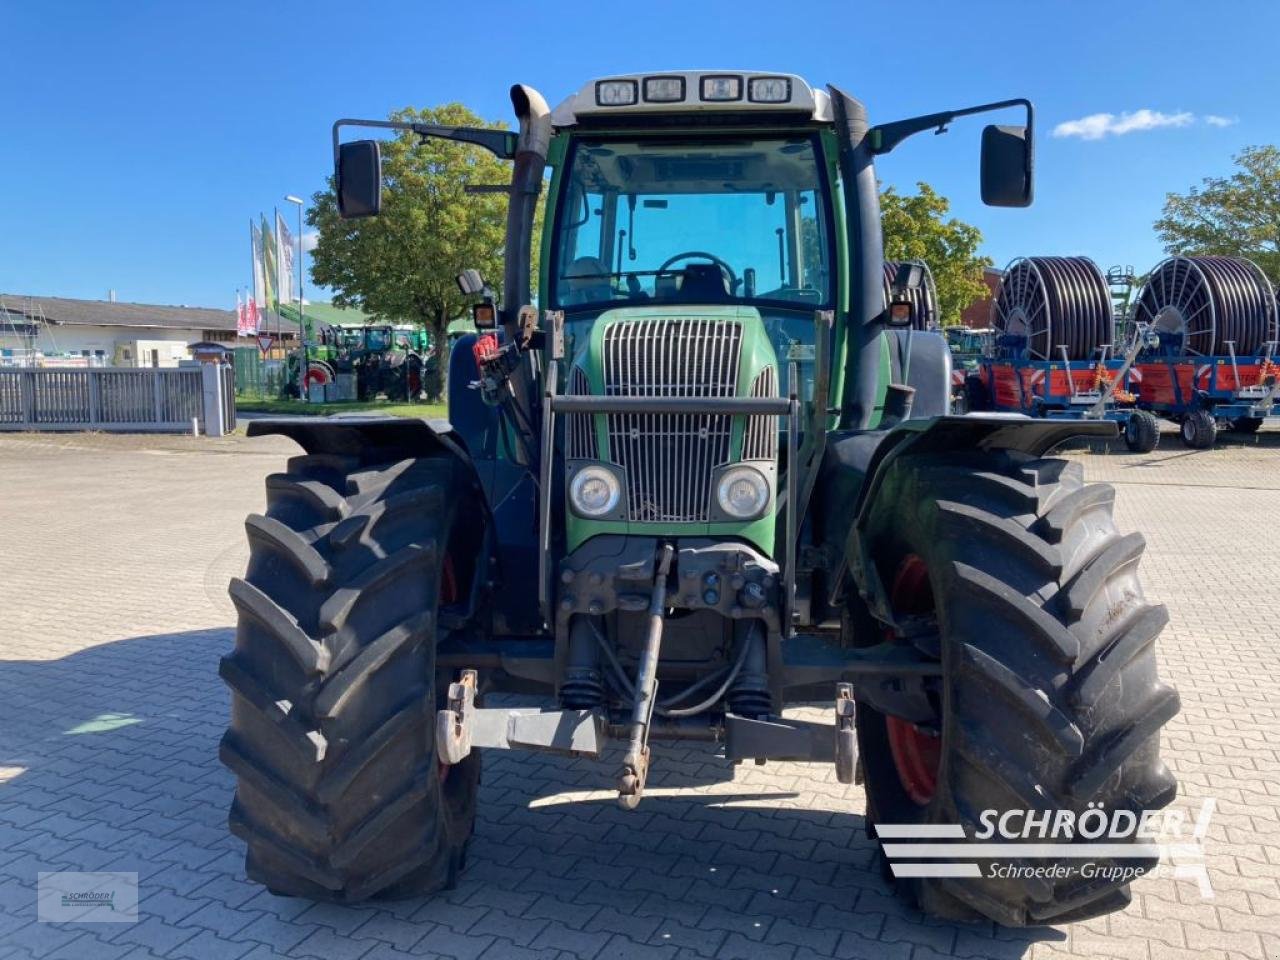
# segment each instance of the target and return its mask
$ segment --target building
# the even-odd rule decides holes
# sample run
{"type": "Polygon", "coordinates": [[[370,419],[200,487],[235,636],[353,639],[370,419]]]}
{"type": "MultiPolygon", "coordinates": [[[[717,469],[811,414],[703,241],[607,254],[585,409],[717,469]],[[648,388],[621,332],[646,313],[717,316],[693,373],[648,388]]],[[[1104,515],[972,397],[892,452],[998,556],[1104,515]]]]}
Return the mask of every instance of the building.
{"type": "MultiPolygon", "coordinates": [[[[151,366],[172,367],[189,356],[187,345],[203,341],[216,341],[232,346],[257,346],[256,339],[237,337],[236,314],[232,310],[62,298],[0,293],[0,364],[151,366]]],[[[284,346],[297,339],[296,324],[282,319],[280,333],[284,346]]],[[[276,330],[274,317],[271,332],[276,330]]]]}
{"type": "Polygon", "coordinates": [[[963,311],[961,321],[963,325],[971,329],[983,329],[991,327],[991,309],[1003,275],[1003,271],[992,267],[985,267],[983,273],[983,279],[988,289],[988,294],[974,301],[963,311]]]}

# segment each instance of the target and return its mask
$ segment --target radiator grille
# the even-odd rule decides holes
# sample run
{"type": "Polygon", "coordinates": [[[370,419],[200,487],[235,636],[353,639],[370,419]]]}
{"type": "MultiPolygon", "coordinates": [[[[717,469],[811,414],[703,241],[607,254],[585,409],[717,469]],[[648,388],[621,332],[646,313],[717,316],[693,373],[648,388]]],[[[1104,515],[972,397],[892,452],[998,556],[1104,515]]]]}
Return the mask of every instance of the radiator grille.
{"type": "MultiPolygon", "coordinates": [[[[577,413],[568,415],[566,425],[566,434],[567,454],[569,459],[582,459],[595,460],[599,458],[595,427],[592,414],[577,413]]],[[[585,372],[579,365],[571,368],[567,392],[571,395],[587,395],[591,393],[589,382],[585,372]]]]}
{"type": "MultiPolygon", "coordinates": [[[[776,418],[771,416],[751,416],[746,419],[746,426],[744,434],[742,460],[776,460],[778,449],[778,430],[776,418]]],[[[754,398],[776,398],[778,394],[776,369],[769,365],[759,373],[753,382],[750,396],[754,398]]]]}
{"type": "MultiPolygon", "coordinates": [[[[712,471],[730,460],[731,416],[707,414],[608,414],[607,433],[612,460],[626,470],[628,517],[634,522],[705,522],[708,518],[712,471]]],[[[606,395],[625,397],[736,397],[743,328],[739,323],[696,318],[657,318],[614,323],[605,330],[603,346],[606,395]]]]}

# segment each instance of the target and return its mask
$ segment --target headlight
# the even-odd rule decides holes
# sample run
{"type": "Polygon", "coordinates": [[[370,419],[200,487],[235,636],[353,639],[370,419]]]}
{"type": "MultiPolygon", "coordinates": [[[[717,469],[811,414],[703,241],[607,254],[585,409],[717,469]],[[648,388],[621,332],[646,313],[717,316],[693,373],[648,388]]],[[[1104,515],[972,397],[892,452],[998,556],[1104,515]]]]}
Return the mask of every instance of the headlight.
{"type": "Polygon", "coordinates": [[[762,103],[787,103],[790,99],[790,79],[783,77],[758,77],[750,79],[748,87],[748,98],[751,102],[762,103]]]}
{"type": "Polygon", "coordinates": [[[702,100],[711,102],[740,100],[742,96],[742,77],[730,75],[702,76],[700,92],[702,100]]]}
{"type": "Polygon", "coordinates": [[[644,98],[647,102],[678,102],[683,100],[685,95],[684,88],[685,81],[683,77],[648,77],[643,80],[644,98]]]}
{"type": "Polygon", "coordinates": [[[574,510],[582,516],[591,517],[600,517],[611,513],[616,507],[620,498],[620,486],[614,474],[608,470],[597,466],[588,466],[576,473],[570,484],[570,499],[574,510]]]}
{"type": "Polygon", "coordinates": [[[637,101],[637,83],[633,80],[610,80],[597,82],[596,87],[596,102],[598,106],[621,106],[634,105],[637,101]]]}
{"type": "Polygon", "coordinates": [[[750,467],[742,466],[729,469],[722,474],[717,487],[717,496],[719,505],[726,514],[737,519],[752,519],[761,515],[769,502],[770,494],[769,483],[760,472],[750,467]]]}

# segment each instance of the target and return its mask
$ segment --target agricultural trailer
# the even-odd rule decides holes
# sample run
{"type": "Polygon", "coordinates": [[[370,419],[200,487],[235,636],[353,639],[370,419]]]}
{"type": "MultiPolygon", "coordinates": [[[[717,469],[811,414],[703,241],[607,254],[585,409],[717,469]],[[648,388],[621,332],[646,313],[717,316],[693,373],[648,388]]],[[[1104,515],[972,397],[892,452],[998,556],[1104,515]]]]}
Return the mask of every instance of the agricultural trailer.
{"type": "Polygon", "coordinates": [[[1130,372],[1144,344],[1145,332],[1136,328],[1126,343],[1118,343],[1111,287],[1094,262],[1086,257],[1033,257],[1015,259],[1005,270],[992,305],[992,334],[977,374],[968,376],[969,409],[1020,413],[1036,418],[1070,421],[1108,421],[1117,424],[1130,451],[1149,452],[1159,444],[1159,423],[1151,413],[1138,409],[1136,396],[1129,388],[1130,372]]]}
{"type": "Polygon", "coordinates": [[[1275,290],[1258,266],[1248,259],[1216,256],[1177,256],[1166,259],[1151,271],[1133,305],[1134,322],[1149,327],[1151,335],[1133,370],[1141,407],[1178,422],[1183,443],[1194,450],[1213,447],[1220,428],[1243,434],[1257,433],[1266,417],[1277,414],[1280,397],[1280,364],[1277,355],[1277,304],[1275,290]]]}

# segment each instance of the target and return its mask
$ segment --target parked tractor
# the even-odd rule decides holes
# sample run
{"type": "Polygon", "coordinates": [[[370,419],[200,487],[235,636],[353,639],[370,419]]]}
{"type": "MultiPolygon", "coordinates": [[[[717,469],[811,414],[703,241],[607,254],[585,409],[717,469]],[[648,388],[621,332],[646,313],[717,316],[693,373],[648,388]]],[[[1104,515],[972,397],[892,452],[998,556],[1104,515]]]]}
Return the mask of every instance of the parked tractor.
{"type": "MultiPolygon", "coordinates": [[[[436,366],[429,335],[420,327],[408,324],[382,325],[327,325],[320,328],[318,341],[308,343],[305,350],[307,367],[303,383],[308,392],[312,386],[334,384],[339,373],[354,375],[354,395],[345,399],[368,400],[383,396],[389,399],[412,400],[422,395],[429,374],[436,366]]],[[[299,370],[304,351],[300,349],[289,354],[287,361],[287,374],[282,388],[287,396],[298,396],[299,370]]]]}
{"type": "MultiPolygon", "coordinates": [[[[1079,465],[1047,455],[1068,437],[1114,437],[1114,422],[949,415],[949,360],[943,335],[909,326],[923,271],[903,263],[886,295],[875,163],[909,137],[985,111],[1022,111],[1023,124],[987,126],[982,135],[981,194],[991,206],[1024,207],[1032,200],[1032,104],[1016,99],[876,125],[851,95],[776,73],[680,71],[593,80],[553,110],[527,85],[511,89],[518,131],[341,120],[332,131],[340,212],[350,219],[379,213],[380,155],[377,140],[343,141],[345,127],[364,125],[478,146],[513,162],[500,303],[471,270],[459,282],[477,297],[477,333],[461,336],[450,354],[449,422],[372,417],[254,421],[250,433],[287,435],[306,451],[266,480],[267,512],[248,518],[249,571],[230,586],[239,617],[235,645],[220,666],[233,700],[221,757],[238,778],[229,826],[247,845],[247,875],[278,893],[344,902],[432,893],[456,882],[473,828],[484,751],[529,750],[593,758],[620,744],[613,783],[624,808],[640,804],[665,740],[718,743],[726,762],[803,761],[833,767],[840,782],[864,785],[868,830],[912,838],[958,828],[971,840],[984,813],[1156,809],[1173,799],[1176,784],[1159,757],[1159,729],[1178,709],[1178,694],[1158,679],[1153,644],[1167,613],[1145,599],[1136,571],[1144,539],[1115,529],[1110,486],[1085,483],[1079,465]],[[825,700],[831,722],[798,721],[785,707],[825,700]],[[513,707],[485,697],[506,692],[542,695],[542,705],[513,707]],[[531,250],[539,250],[538,310],[531,306],[531,250]],[[536,205],[545,204],[545,233],[533,235],[536,205]]],[[[1002,858],[974,855],[981,876],[925,876],[894,863],[898,893],[935,915],[1019,925],[1078,920],[1125,905],[1128,873],[1102,870],[1055,879],[984,869],[1002,858]]],[[[1094,861],[1152,866],[1152,860],[1117,860],[1114,841],[1094,861]]]]}

